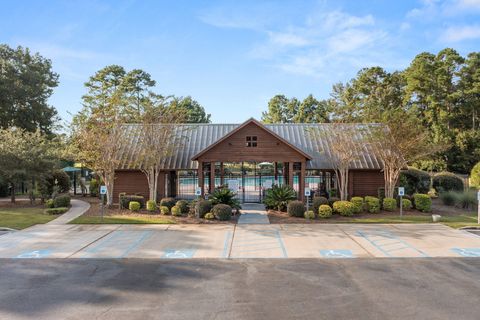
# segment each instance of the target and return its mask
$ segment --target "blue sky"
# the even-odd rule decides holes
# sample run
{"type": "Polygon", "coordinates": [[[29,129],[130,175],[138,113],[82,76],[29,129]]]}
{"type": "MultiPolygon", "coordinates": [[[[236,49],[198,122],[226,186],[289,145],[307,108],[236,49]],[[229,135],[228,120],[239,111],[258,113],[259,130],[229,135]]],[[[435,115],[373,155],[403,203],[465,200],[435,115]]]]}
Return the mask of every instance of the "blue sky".
{"type": "Polygon", "coordinates": [[[213,122],[241,122],[252,116],[258,119],[272,96],[279,93],[302,98],[311,93],[318,98],[328,98],[333,83],[351,79],[360,68],[379,65],[389,70],[405,68],[415,55],[423,51],[436,52],[449,46],[463,54],[480,49],[480,0],[366,1],[138,1],[51,1],[3,1],[0,13],[0,43],[27,46],[52,60],[54,70],[60,74],[60,84],[50,101],[67,122],[81,107],[81,97],[85,92],[83,84],[95,71],[109,64],[119,64],[127,69],[140,68],[150,73],[157,82],[156,91],[161,94],[190,95],[200,102],[212,116],[213,122]]]}

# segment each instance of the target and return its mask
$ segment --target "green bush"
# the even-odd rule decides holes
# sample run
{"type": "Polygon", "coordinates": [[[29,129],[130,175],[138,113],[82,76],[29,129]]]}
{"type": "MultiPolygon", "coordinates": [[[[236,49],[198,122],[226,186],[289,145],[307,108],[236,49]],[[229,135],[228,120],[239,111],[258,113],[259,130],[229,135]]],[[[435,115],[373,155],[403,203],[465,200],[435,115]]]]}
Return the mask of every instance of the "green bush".
{"type": "Polygon", "coordinates": [[[329,194],[329,198],[333,198],[331,197],[337,198],[339,197],[339,193],[337,189],[333,188],[328,192],[329,194]]]}
{"type": "Polygon", "coordinates": [[[285,211],[289,202],[296,199],[296,193],[293,188],[288,185],[280,185],[282,186],[273,185],[271,189],[267,189],[265,195],[264,204],[268,207],[266,208],[275,209],[279,211],[285,211]]]}
{"type": "Polygon", "coordinates": [[[320,206],[328,204],[328,200],[326,197],[316,196],[313,198],[312,205],[314,212],[318,212],[320,206]]]}
{"type": "Polygon", "coordinates": [[[7,182],[0,176],[0,197],[5,197],[9,195],[9,187],[7,182]]]}
{"type": "Polygon", "coordinates": [[[348,201],[338,201],[333,204],[333,211],[343,216],[351,216],[354,214],[355,210],[355,205],[352,203],[348,201]]]}
{"type": "Polygon", "coordinates": [[[51,208],[45,209],[45,213],[49,215],[57,215],[62,214],[68,211],[69,209],[70,208],[63,207],[59,207],[57,208],[51,208]]]}
{"type": "Polygon", "coordinates": [[[444,192],[440,193],[439,197],[443,204],[449,206],[453,206],[456,204],[457,200],[457,194],[454,192],[450,191],[448,192],[444,192]]]}
{"type": "Polygon", "coordinates": [[[380,210],[380,201],[378,198],[370,196],[366,196],[365,198],[365,202],[366,210],[370,213],[378,213],[380,210]]]}
{"type": "Polygon", "coordinates": [[[310,219],[315,219],[315,214],[313,210],[309,210],[304,213],[304,218],[307,219],[312,220],[310,219]]]}
{"type": "Polygon", "coordinates": [[[208,220],[212,220],[215,219],[215,215],[213,213],[209,212],[210,213],[206,213],[204,217],[204,218],[208,220]]]}
{"type": "Polygon", "coordinates": [[[89,188],[90,194],[93,198],[94,197],[98,196],[99,192],[100,185],[98,180],[96,179],[91,179],[90,181],[89,188]]]}
{"type": "Polygon", "coordinates": [[[407,199],[402,199],[402,205],[403,209],[409,210],[412,209],[412,204],[411,200],[407,199]]]}
{"type": "Polygon", "coordinates": [[[188,214],[189,212],[189,205],[188,201],[184,200],[180,200],[176,202],[176,206],[179,207],[182,214],[188,214]]]}
{"type": "Polygon", "coordinates": [[[410,167],[409,169],[401,172],[400,177],[400,186],[405,187],[405,193],[409,195],[416,193],[425,193],[429,192],[431,179],[429,174],[425,171],[419,170],[415,168],[410,167]]]}
{"type": "Polygon", "coordinates": [[[480,162],[478,162],[472,169],[470,175],[470,179],[469,183],[471,187],[473,187],[477,189],[480,189],[480,162]]]}
{"type": "Polygon", "coordinates": [[[332,216],[332,208],[328,205],[320,205],[319,209],[318,210],[318,216],[321,218],[328,218],[332,216]]]}
{"type": "Polygon", "coordinates": [[[464,191],[464,185],[462,179],[452,173],[446,172],[436,173],[432,180],[433,182],[433,187],[439,193],[443,192],[454,191],[464,191]]]}
{"type": "Polygon", "coordinates": [[[48,208],[53,208],[55,207],[54,202],[54,200],[52,199],[48,199],[45,203],[45,207],[48,208]]]}
{"type": "Polygon", "coordinates": [[[214,189],[213,193],[210,196],[209,200],[211,201],[212,205],[221,204],[225,204],[235,209],[241,209],[241,206],[239,201],[236,197],[237,194],[229,189],[229,188],[225,186],[221,186],[221,187],[214,189]]]}
{"type": "Polygon", "coordinates": [[[64,195],[60,195],[53,199],[54,205],[55,208],[64,207],[69,207],[70,205],[71,199],[70,195],[66,194],[64,195]]]}
{"type": "Polygon", "coordinates": [[[129,210],[134,211],[139,211],[141,207],[139,202],[133,201],[132,200],[129,204],[129,210]]]}
{"type": "Polygon", "coordinates": [[[146,204],[146,208],[148,212],[149,211],[152,212],[157,210],[157,206],[155,201],[151,200],[148,200],[146,204]]]}
{"type": "Polygon", "coordinates": [[[167,206],[170,210],[174,205],[175,207],[176,202],[174,198],[168,197],[166,198],[162,198],[160,201],[160,206],[167,206]]]}
{"type": "Polygon", "coordinates": [[[432,201],[430,197],[426,194],[414,194],[414,204],[416,209],[423,212],[430,212],[431,210],[432,201]]]}
{"type": "Polygon", "coordinates": [[[140,204],[140,208],[144,208],[145,206],[145,199],[143,196],[133,195],[127,195],[124,193],[123,193],[119,195],[120,208],[122,209],[126,209],[129,208],[129,203],[133,201],[137,202],[140,204]]]}
{"type": "Polygon", "coordinates": [[[386,211],[391,211],[391,212],[395,211],[396,207],[397,207],[397,203],[396,199],[392,198],[384,198],[383,201],[383,209],[386,211]]]}
{"type": "Polygon", "coordinates": [[[182,212],[180,207],[175,205],[171,208],[171,212],[173,216],[182,216],[182,212]]]}
{"type": "Polygon", "coordinates": [[[170,213],[170,209],[166,206],[160,206],[160,210],[161,214],[165,215],[169,215],[170,213]]]}
{"type": "Polygon", "coordinates": [[[211,212],[212,208],[212,205],[210,201],[202,199],[201,199],[196,203],[195,210],[199,212],[199,217],[202,218],[204,217],[206,213],[211,212]]]}
{"type": "Polygon", "coordinates": [[[289,216],[296,217],[304,217],[305,208],[303,202],[295,200],[294,201],[290,201],[287,206],[287,212],[289,216]]]}
{"type": "Polygon", "coordinates": [[[334,203],[341,200],[340,198],[336,197],[330,197],[328,200],[328,204],[331,206],[333,206],[333,202],[334,203]]]}
{"type": "Polygon", "coordinates": [[[232,215],[232,207],[228,206],[230,205],[222,204],[217,204],[212,208],[212,212],[216,218],[217,219],[221,221],[223,221],[230,220],[232,215]]]}
{"type": "Polygon", "coordinates": [[[363,212],[364,208],[364,199],[361,197],[352,197],[350,201],[351,202],[354,204],[355,208],[355,213],[359,213],[363,212]]]}
{"type": "Polygon", "coordinates": [[[464,209],[472,208],[472,210],[475,206],[477,202],[476,192],[474,191],[464,191],[466,192],[457,193],[456,197],[457,197],[456,203],[458,207],[460,207],[464,209]]]}
{"type": "Polygon", "coordinates": [[[70,190],[70,179],[68,174],[62,170],[56,170],[41,178],[38,180],[37,189],[40,194],[43,198],[48,198],[52,196],[55,191],[59,193],[68,193],[70,190]]]}

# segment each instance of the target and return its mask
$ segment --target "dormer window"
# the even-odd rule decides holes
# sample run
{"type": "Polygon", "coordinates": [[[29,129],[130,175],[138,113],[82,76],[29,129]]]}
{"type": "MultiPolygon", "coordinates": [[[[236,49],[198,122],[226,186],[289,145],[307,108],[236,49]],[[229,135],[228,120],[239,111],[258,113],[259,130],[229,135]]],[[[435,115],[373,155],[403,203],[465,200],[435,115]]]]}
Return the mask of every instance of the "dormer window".
{"type": "Polygon", "coordinates": [[[246,136],[246,147],[257,147],[257,136],[246,136]]]}

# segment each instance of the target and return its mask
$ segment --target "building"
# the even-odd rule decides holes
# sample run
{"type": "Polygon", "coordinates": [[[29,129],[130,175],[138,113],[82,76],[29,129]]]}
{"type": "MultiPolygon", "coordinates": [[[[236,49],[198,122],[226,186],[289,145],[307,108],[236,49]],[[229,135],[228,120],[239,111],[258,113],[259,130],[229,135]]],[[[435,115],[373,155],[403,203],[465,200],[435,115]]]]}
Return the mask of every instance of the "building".
{"type": "MultiPolygon", "coordinates": [[[[327,136],[332,124],[263,124],[252,118],[241,124],[185,124],[175,125],[175,129],[184,136],[182,144],[178,147],[173,155],[164,161],[158,183],[158,197],[174,197],[180,199],[195,199],[195,192],[198,187],[203,195],[212,192],[215,187],[226,185],[237,190],[238,197],[243,202],[261,202],[265,190],[273,184],[290,184],[297,192],[298,198],[303,200],[305,187],[309,187],[314,192],[325,190],[332,192],[336,187],[335,174],[330,161],[331,152],[327,136]],[[322,134],[311,134],[312,131],[322,132],[322,134]]],[[[378,188],[383,187],[384,182],[381,163],[369,145],[365,143],[361,157],[353,161],[350,173],[348,190],[350,196],[378,195],[378,188]]],[[[116,174],[114,185],[114,201],[118,202],[119,193],[138,194],[148,197],[148,187],[146,176],[133,165],[136,152],[136,142],[133,137],[131,143],[122,150],[121,157],[122,163],[116,174]]],[[[132,137],[137,136],[140,125],[125,125],[132,137]]],[[[352,137],[361,141],[363,124],[350,124],[358,129],[358,136],[352,137]]]]}

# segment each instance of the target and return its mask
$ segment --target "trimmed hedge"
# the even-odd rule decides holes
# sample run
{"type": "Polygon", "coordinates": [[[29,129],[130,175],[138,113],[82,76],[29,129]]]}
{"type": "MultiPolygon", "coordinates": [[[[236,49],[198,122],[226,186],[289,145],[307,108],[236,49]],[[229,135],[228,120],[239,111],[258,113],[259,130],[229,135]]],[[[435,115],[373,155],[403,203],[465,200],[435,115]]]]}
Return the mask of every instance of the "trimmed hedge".
{"type": "Polygon", "coordinates": [[[174,205],[171,209],[172,216],[182,216],[182,214],[181,207],[174,205]]]}
{"type": "Polygon", "coordinates": [[[160,201],[160,206],[167,206],[170,210],[174,205],[175,207],[176,202],[174,198],[168,197],[166,198],[162,198],[160,201]]]}
{"type": "Polygon", "coordinates": [[[54,200],[52,199],[48,199],[45,203],[45,207],[48,208],[54,208],[54,200]]]}
{"type": "Polygon", "coordinates": [[[231,219],[232,213],[232,207],[228,206],[230,205],[222,204],[216,204],[212,209],[212,213],[214,214],[215,218],[221,221],[226,221],[231,219]]]}
{"type": "Polygon", "coordinates": [[[312,205],[314,212],[318,212],[320,206],[322,205],[326,205],[328,204],[328,200],[326,197],[316,196],[314,197],[313,198],[312,205]]]}
{"type": "Polygon", "coordinates": [[[429,174],[425,171],[419,170],[415,168],[409,168],[409,169],[401,172],[400,177],[400,186],[405,186],[405,193],[409,195],[416,193],[428,193],[430,187],[430,183],[431,179],[429,174]]]}
{"type": "Polygon", "coordinates": [[[480,189],[480,162],[478,162],[472,169],[470,175],[470,182],[469,180],[470,186],[475,188],[480,189]]]}
{"type": "Polygon", "coordinates": [[[412,204],[411,200],[407,199],[402,199],[402,205],[403,209],[409,210],[412,209],[412,204]]]}
{"type": "Polygon", "coordinates": [[[206,213],[204,217],[204,219],[211,220],[215,219],[215,215],[213,213],[209,212],[210,213],[206,213]]]}
{"type": "Polygon", "coordinates": [[[137,202],[140,204],[140,208],[144,208],[145,206],[145,199],[143,196],[133,195],[127,195],[123,193],[124,194],[120,194],[120,207],[121,209],[125,209],[129,208],[129,203],[133,201],[137,202]]]}
{"type": "Polygon", "coordinates": [[[315,214],[313,210],[309,210],[304,213],[304,218],[307,219],[312,220],[310,219],[315,219],[315,214]]]}
{"type": "Polygon", "coordinates": [[[149,211],[152,212],[157,210],[157,206],[155,202],[156,201],[150,200],[148,200],[146,204],[146,208],[148,212],[149,211]]]}
{"type": "Polygon", "coordinates": [[[351,202],[354,204],[355,208],[355,213],[359,213],[363,212],[364,208],[364,199],[361,197],[352,197],[350,201],[351,202]]]}
{"type": "Polygon", "coordinates": [[[290,201],[287,206],[287,212],[289,216],[296,217],[304,217],[305,209],[303,202],[296,200],[292,201],[290,201]]]}
{"type": "Polygon", "coordinates": [[[452,173],[447,172],[436,173],[432,180],[432,184],[434,189],[439,193],[451,191],[464,191],[464,185],[462,179],[452,173]]]}
{"type": "Polygon", "coordinates": [[[53,199],[54,207],[56,208],[65,207],[69,207],[70,205],[71,199],[70,195],[66,194],[64,195],[60,195],[53,199]]]}
{"type": "Polygon", "coordinates": [[[321,218],[328,218],[332,216],[332,208],[328,205],[321,205],[319,208],[318,212],[318,216],[321,218]]]}
{"type": "Polygon", "coordinates": [[[333,204],[333,211],[343,216],[351,216],[354,214],[355,210],[355,205],[352,203],[348,201],[338,201],[333,204]]]}
{"type": "Polygon", "coordinates": [[[139,211],[141,207],[140,203],[136,201],[133,201],[129,202],[129,210],[134,211],[139,211]]]}
{"type": "Polygon", "coordinates": [[[211,212],[212,208],[212,205],[210,201],[202,199],[201,199],[196,203],[195,208],[195,210],[198,211],[200,219],[204,217],[206,213],[211,212]]]}
{"type": "Polygon", "coordinates": [[[397,207],[397,203],[396,199],[392,198],[384,198],[383,201],[383,209],[386,211],[395,211],[396,207],[397,207]]]}
{"type": "Polygon", "coordinates": [[[57,215],[62,214],[68,211],[70,209],[66,207],[59,207],[57,208],[51,208],[45,209],[45,213],[51,215],[57,215]]]}
{"type": "Polygon", "coordinates": [[[188,214],[189,212],[189,205],[188,201],[184,200],[180,200],[176,202],[176,206],[179,207],[182,214],[188,214]]]}
{"type": "Polygon", "coordinates": [[[169,215],[170,213],[170,209],[166,206],[161,206],[160,209],[161,214],[165,215],[169,215]]]}
{"type": "Polygon", "coordinates": [[[334,203],[341,200],[340,198],[336,197],[330,197],[328,200],[328,204],[331,206],[333,206],[334,203]]]}
{"type": "Polygon", "coordinates": [[[371,196],[366,196],[365,198],[365,202],[366,210],[370,213],[378,213],[380,210],[380,201],[378,198],[371,196]]]}
{"type": "Polygon", "coordinates": [[[431,210],[432,201],[430,197],[426,194],[414,194],[414,204],[416,209],[423,212],[430,212],[431,210]]]}

